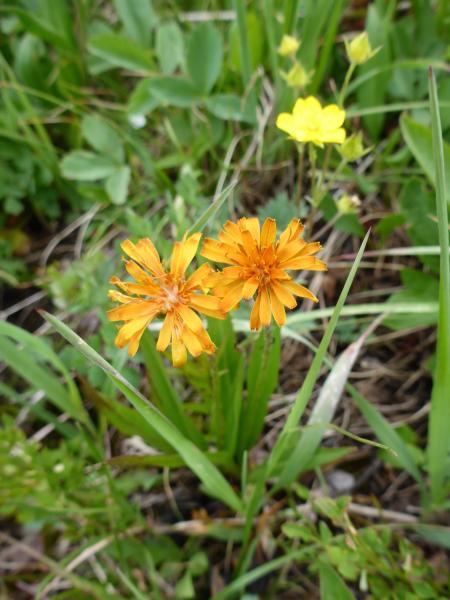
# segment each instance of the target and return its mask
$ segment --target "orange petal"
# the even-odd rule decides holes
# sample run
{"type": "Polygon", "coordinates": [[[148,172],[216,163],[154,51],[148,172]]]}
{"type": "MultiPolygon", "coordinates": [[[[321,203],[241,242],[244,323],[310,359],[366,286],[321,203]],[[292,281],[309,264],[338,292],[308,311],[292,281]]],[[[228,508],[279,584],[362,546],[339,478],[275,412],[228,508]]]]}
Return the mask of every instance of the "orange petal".
{"type": "Polygon", "coordinates": [[[220,306],[223,311],[227,312],[234,308],[238,304],[242,298],[243,282],[238,281],[228,286],[228,290],[226,294],[222,300],[220,306]]]}
{"type": "Polygon", "coordinates": [[[159,305],[152,301],[138,300],[134,300],[118,307],[107,311],[107,316],[110,321],[128,321],[145,317],[155,316],[160,311],[159,305]]]}
{"type": "Polygon", "coordinates": [[[160,352],[164,352],[168,346],[170,342],[172,333],[174,328],[174,314],[171,312],[167,313],[160,331],[157,342],[156,349],[160,352]]]}
{"type": "Polygon", "coordinates": [[[226,315],[220,307],[221,299],[215,296],[200,294],[192,294],[190,297],[190,303],[191,307],[204,314],[208,316],[214,317],[220,319],[224,319],[226,315]]]}
{"type": "Polygon", "coordinates": [[[156,251],[149,238],[139,241],[137,245],[133,244],[130,240],[125,240],[121,245],[122,250],[135,261],[146,268],[156,276],[161,276],[164,272],[156,251]]]}
{"type": "Polygon", "coordinates": [[[120,328],[115,340],[115,344],[118,348],[122,348],[127,345],[130,340],[133,336],[139,332],[143,332],[152,319],[148,317],[143,317],[138,319],[134,319],[126,323],[120,328]]]}
{"type": "Polygon", "coordinates": [[[270,298],[270,304],[272,313],[276,322],[278,326],[284,325],[286,318],[286,314],[285,309],[283,305],[280,301],[275,293],[271,289],[270,298]]]}
{"type": "Polygon", "coordinates": [[[260,301],[259,316],[262,327],[270,325],[271,317],[270,302],[269,295],[266,288],[263,288],[260,292],[260,301]]]}
{"type": "Polygon", "coordinates": [[[171,272],[174,276],[179,277],[183,275],[193,259],[197,251],[199,243],[201,237],[201,233],[195,233],[185,240],[186,241],[176,243],[173,251],[171,263],[171,272]]]}
{"type": "Polygon", "coordinates": [[[196,334],[188,328],[184,326],[182,334],[182,340],[185,345],[187,349],[193,357],[197,357],[202,353],[203,349],[202,345],[196,334]]]}
{"type": "Polygon", "coordinates": [[[253,297],[254,294],[258,288],[259,282],[257,278],[255,277],[251,277],[245,281],[242,292],[242,297],[247,300],[248,300],[253,297]]]}
{"type": "Polygon", "coordinates": [[[261,296],[262,295],[258,294],[253,306],[250,317],[250,326],[251,330],[259,330],[261,327],[260,316],[259,318],[260,302],[261,296]]]}
{"type": "Polygon", "coordinates": [[[205,263],[194,271],[186,281],[184,289],[187,291],[192,290],[198,287],[209,287],[207,283],[209,278],[213,273],[213,269],[209,263],[205,263]]]}
{"type": "Polygon", "coordinates": [[[261,233],[261,243],[260,241],[261,248],[265,246],[271,245],[275,241],[277,228],[275,219],[271,218],[267,218],[264,222],[261,233]]]}
{"type": "Polygon", "coordinates": [[[186,348],[182,340],[178,336],[174,335],[172,338],[172,362],[174,367],[182,367],[186,363],[187,359],[187,355],[186,348]]]}
{"type": "Polygon", "coordinates": [[[191,309],[187,306],[179,303],[176,307],[176,311],[178,315],[182,320],[192,331],[197,332],[203,329],[203,325],[202,321],[198,315],[191,309]]]}
{"type": "Polygon", "coordinates": [[[294,294],[300,297],[306,298],[311,300],[314,302],[318,302],[317,297],[307,288],[293,281],[288,282],[282,283],[284,287],[294,294]]]}
{"type": "Polygon", "coordinates": [[[290,309],[296,308],[297,302],[294,297],[286,287],[284,282],[280,282],[272,281],[271,286],[271,291],[276,295],[278,299],[282,304],[290,309]]]}
{"type": "Polygon", "coordinates": [[[288,269],[302,270],[321,271],[326,271],[327,267],[326,263],[314,257],[310,256],[301,256],[291,259],[283,264],[283,268],[288,269]]]}

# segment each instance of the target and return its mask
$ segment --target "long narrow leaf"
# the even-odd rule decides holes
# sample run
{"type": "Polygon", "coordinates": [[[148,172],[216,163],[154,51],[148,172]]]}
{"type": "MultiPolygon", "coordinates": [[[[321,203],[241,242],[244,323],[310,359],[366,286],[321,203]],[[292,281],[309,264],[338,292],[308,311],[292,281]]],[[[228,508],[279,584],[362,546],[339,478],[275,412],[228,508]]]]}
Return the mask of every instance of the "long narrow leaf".
{"type": "Polygon", "coordinates": [[[153,428],[174,448],[193,472],[197,475],[204,485],[206,490],[210,495],[218,498],[235,511],[240,511],[242,507],[241,501],[228,482],[202,451],[184,436],[180,432],[158,409],[146,400],[142,394],[137,390],[116,370],[81,338],[67,326],[54,316],[42,311],[43,317],[51,323],[60,334],[76,348],[91,363],[101,368],[147,422],[153,428]]]}
{"type": "Polygon", "coordinates": [[[297,395],[293,406],[281,433],[280,434],[269,458],[268,465],[269,473],[273,473],[284,453],[287,443],[298,424],[301,417],[311,396],[315,384],[319,375],[320,369],[324,359],[341,312],[364,252],[370,232],[367,232],[351,269],[327,327],[325,331],[318,349],[304,382],[297,395]]]}
{"type": "Polygon", "coordinates": [[[436,198],[440,248],[440,277],[439,298],[438,331],[436,355],[436,362],[429,420],[427,458],[430,477],[432,501],[437,505],[445,498],[446,492],[445,482],[448,475],[448,465],[449,439],[448,430],[450,418],[450,274],[448,217],[443,143],[436,84],[433,72],[430,67],[429,78],[429,88],[433,144],[433,151],[436,173],[436,198]]]}

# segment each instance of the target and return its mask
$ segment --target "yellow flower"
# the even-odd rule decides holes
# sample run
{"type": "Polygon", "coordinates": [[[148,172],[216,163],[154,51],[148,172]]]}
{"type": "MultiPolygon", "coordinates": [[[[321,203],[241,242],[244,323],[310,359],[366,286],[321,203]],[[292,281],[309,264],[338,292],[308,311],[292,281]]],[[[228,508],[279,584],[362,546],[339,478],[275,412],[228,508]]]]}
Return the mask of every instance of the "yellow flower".
{"type": "Polygon", "coordinates": [[[322,147],[324,143],[333,143],[342,144],[346,138],[346,133],[342,126],[345,119],[345,111],[341,109],[336,105],[332,104],[322,108],[318,100],[314,96],[310,96],[305,99],[298,99],[295,104],[292,113],[282,113],[278,115],[276,123],[277,127],[288,134],[293,139],[298,142],[311,142],[316,145],[322,147]]]}
{"type": "Polygon", "coordinates": [[[358,213],[358,210],[361,204],[360,198],[356,195],[349,195],[345,193],[336,201],[336,203],[339,213],[344,214],[354,214],[358,213]]]}
{"type": "Polygon", "coordinates": [[[339,149],[339,151],[343,158],[349,161],[353,161],[358,159],[365,155],[370,150],[365,150],[363,144],[363,135],[361,131],[351,135],[347,138],[339,149]]]}
{"type": "Polygon", "coordinates": [[[345,44],[348,60],[355,65],[360,65],[366,62],[376,54],[380,48],[373,50],[370,44],[367,32],[363,31],[352,40],[345,40],[345,44]]]}
{"type": "Polygon", "coordinates": [[[287,72],[281,72],[282,76],[290,87],[298,88],[302,88],[306,86],[310,82],[311,76],[311,72],[307,72],[301,64],[301,63],[296,61],[292,68],[287,72]]]}
{"type": "Polygon", "coordinates": [[[212,274],[207,280],[214,293],[222,299],[220,306],[223,311],[228,311],[237,306],[242,299],[250,299],[257,294],[250,318],[250,328],[256,330],[269,325],[273,316],[276,323],[280,326],[285,323],[285,307],[292,309],[298,304],[294,296],[305,297],[317,303],[317,298],[305,287],[297,283],[287,274],[286,270],[306,270],[321,271],[326,270],[326,264],[313,256],[322,248],[319,242],[307,243],[299,238],[304,228],[298,219],[293,219],[283,233],[276,239],[276,220],[267,217],[261,229],[257,218],[241,218],[237,223],[227,222],[220,233],[217,240],[206,238],[201,252],[202,256],[213,261],[230,265],[221,272],[212,274]]]}
{"type": "Polygon", "coordinates": [[[157,348],[161,353],[172,343],[172,362],[175,367],[183,366],[187,359],[187,350],[195,357],[204,352],[210,354],[214,352],[215,348],[197,312],[217,318],[224,318],[225,314],[220,307],[219,298],[203,293],[209,289],[204,284],[204,279],[212,273],[210,264],[204,264],[188,277],[184,274],[196,254],[201,235],[197,232],[181,242],[175,243],[168,272],[164,269],[157,251],[150,239],[146,238],[138,241],[136,245],[127,239],[121,244],[122,249],[132,260],[125,260],[125,269],[136,282],[124,282],[113,276],[109,281],[123,291],[113,290],[109,292],[110,299],[118,302],[122,305],[107,312],[110,321],[124,321],[115,340],[116,347],[122,348],[128,345],[128,354],[133,357],[137,351],[142,334],[153,319],[159,314],[166,315],[157,342],[157,348]]]}
{"type": "Polygon", "coordinates": [[[300,41],[293,36],[289,35],[284,35],[278,48],[278,53],[282,56],[291,56],[295,54],[300,46],[300,41]]]}

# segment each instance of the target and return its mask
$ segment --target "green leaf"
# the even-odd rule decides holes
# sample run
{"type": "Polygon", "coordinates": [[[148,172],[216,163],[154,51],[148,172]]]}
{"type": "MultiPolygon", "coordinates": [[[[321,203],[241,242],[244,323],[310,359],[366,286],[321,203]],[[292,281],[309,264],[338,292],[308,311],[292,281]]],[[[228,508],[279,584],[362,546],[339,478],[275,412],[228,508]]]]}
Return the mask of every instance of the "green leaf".
{"type": "Polygon", "coordinates": [[[326,380],[322,386],[318,397],[315,403],[305,429],[285,465],[280,479],[280,483],[292,482],[309,464],[319,446],[327,427],[332,421],[339,402],[351,371],[367,336],[365,332],[341,354],[334,364],[326,380]]]}
{"type": "Polygon", "coordinates": [[[217,29],[211,22],[206,22],[197,26],[192,33],[189,39],[187,50],[187,71],[196,88],[202,93],[206,94],[211,90],[218,78],[222,69],[223,55],[223,44],[220,32],[217,29]]]}
{"type": "Polygon", "coordinates": [[[122,35],[115,33],[102,33],[92,36],[88,41],[88,48],[93,55],[102,59],[113,66],[140,72],[153,70],[153,63],[149,52],[132,40],[122,35]]]}
{"type": "MultiPolygon", "coordinates": [[[[392,3],[371,3],[368,7],[366,23],[366,27],[372,47],[380,49],[374,57],[357,69],[363,75],[376,68],[381,70],[391,62],[389,38],[392,16],[392,3]]],[[[390,75],[388,72],[381,72],[370,77],[357,91],[358,104],[364,108],[384,104],[390,75]]],[[[363,117],[363,121],[372,138],[376,139],[379,135],[385,120],[385,113],[377,114],[363,117]]]]}
{"type": "MultiPolygon", "coordinates": [[[[406,115],[402,115],[400,122],[401,130],[406,143],[428,178],[436,187],[436,179],[435,162],[433,152],[433,142],[431,129],[415,121],[406,115]]],[[[444,142],[442,144],[444,168],[444,180],[447,202],[450,202],[450,145],[444,142]]]]}
{"type": "Polygon", "coordinates": [[[188,231],[186,235],[191,235],[197,232],[201,232],[208,223],[211,220],[221,207],[230,194],[234,189],[236,187],[236,183],[231,183],[214,199],[209,207],[201,214],[188,231]]]}
{"type": "Polygon", "coordinates": [[[226,120],[245,121],[250,119],[243,114],[243,108],[241,104],[241,100],[238,96],[231,94],[217,94],[209,97],[205,99],[205,106],[214,116],[226,120]]]}
{"type": "Polygon", "coordinates": [[[117,169],[117,163],[110,158],[95,153],[82,150],[75,150],[64,156],[60,164],[62,176],[68,179],[80,181],[93,181],[105,178],[113,174],[117,169]]]}
{"type": "Polygon", "coordinates": [[[162,356],[156,349],[155,341],[150,332],[145,332],[141,344],[141,348],[153,395],[159,408],[180,431],[200,447],[206,448],[206,443],[202,436],[189,418],[183,411],[181,399],[175,389],[172,385],[168,376],[166,370],[162,356]]]}
{"type": "Polygon", "coordinates": [[[332,566],[327,563],[320,561],[319,566],[320,594],[321,600],[355,600],[354,596],[341,577],[332,566]]]}
{"type": "Polygon", "coordinates": [[[152,30],[157,25],[157,20],[151,0],[113,0],[115,8],[123,24],[126,35],[138,43],[144,46],[150,46],[152,30]]]}
{"type": "Polygon", "coordinates": [[[131,173],[130,167],[126,166],[120,167],[105,180],[105,188],[108,195],[113,203],[119,205],[124,204],[127,198],[129,184],[131,173]]]}
{"type": "Polygon", "coordinates": [[[176,22],[171,21],[161,25],[157,30],[156,35],[156,53],[162,72],[166,75],[170,75],[183,63],[184,57],[184,45],[183,36],[180,28],[176,22]]]}
{"type": "Polygon", "coordinates": [[[262,330],[255,343],[250,357],[247,375],[247,396],[244,410],[241,418],[240,437],[242,446],[240,450],[250,449],[258,440],[263,428],[270,397],[277,387],[280,361],[281,343],[280,328],[274,327],[272,331],[268,330],[262,330]]]}
{"type": "Polygon", "coordinates": [[[435,169],[436,199],[439,233],[440,255],[439,304],[436,352],[436,361],[431,398],[431,409],[429,417],[427,455],[432,500],[437,506],[445,500],[448,488],[449,472],[448,462],[449,450],[449,444],[448,425],[450,421],[450,299],[450,268],[449,245],[448,198],[446,188],[450,174],[445,177],[445,160],[436,84],[433,70],[429,70],[429,89],[432,130],[433,161],[435,169]]]}
{"type": "Polygon", "coordinates": [[[112,126],[107,123],[104,119],[96,115],[88,115],[83,118],[81,125],[81,129],[83,137],[92,147],[96,151],[107,156],[111,156],[115,161],[122,162],[124,159],[124,154],[123,145],[121,139],[112,126]]]}
{"type": "Polygon", "coordinates": [[[66,339],[92,364],[100,367],[140,414],[154,430],[166,440],[178,453],[189,467],[203,483],[207,492],[212,496],[218,498],[235,511],[242,511],[241,501],[228,482],[202,451],[189,440],[153,405],[149,402],[115,369],[74,332],[58,319],[49,313],[43,312],[44,318],[50,322],[60,334],[66,339]]]}
{"type": "Polygon", "coordinates": [[[31,11],[13,7],[5,7],[9,13],[10,11],[17,16],[21,21],[23,26],[26,30],[53,45],[54,47],[66,52],[71,50],[71,41],[54,28],[48,20],[36,15],[31,11]]]}
{"type": "MultiPolygon", "coordinates": [[[[303,384],[300,389],[296,397],[293,407],[269,457],[268,464],[268,471],[270,475],[275,470],[284,454],[292,434],[296,429],[313,391],[314,387],[319,375],[322,363],[324,359],[341,312],[348,294],[366,246],[370,232],[368,232],[363,241],[350,271],[326,329],[318,349],[303,384]]],[[[282,473],[282,481],[285,476],[282,473]]]]}
{"type": "Polygon", "coordinates": [[[201,100],[200,95],[191,82],[184,78],[178,77],[161,76],[152,78],[148,80],[148,90],[152,96],[159,101],[168,105],[172,105],[182,108],[189,108],[201,100]]]}

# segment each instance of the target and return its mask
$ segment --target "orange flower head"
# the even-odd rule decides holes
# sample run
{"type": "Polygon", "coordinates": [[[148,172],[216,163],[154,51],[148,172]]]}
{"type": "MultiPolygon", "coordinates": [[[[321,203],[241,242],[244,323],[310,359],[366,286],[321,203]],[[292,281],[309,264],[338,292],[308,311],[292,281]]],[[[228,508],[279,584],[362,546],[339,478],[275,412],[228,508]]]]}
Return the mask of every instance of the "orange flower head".
{"type": "Polygon", "coordinates": [[[122,291],[112,290],[108,293],[110,298],[121,305],[107,312],[110,321],[124,321],[118,332],[115,342],[117,347],[122,348],[128,345],[128,354],[133,357],[137,351],[142,334],[153,319],[158,315],[166,315],[157,342],[157,349],[163,353],[171,343],[173,365],[177,367],[182,366],[187,361],[187,350],[195,357],[204,352],[210,354],[216,349],[197,312],[220,319],[225,317],[225,313],[220,307],[220,299],[206,293],[209,288],[204,284],[206,277],[211,276],[212,270],[209,264],[204,264],[188,277],[186,271],[197,251],[201,235],[197,232],[181,242],[175,243],[168,272],[164,269],[157,251],[150,239],[141,239],[135,245],[128,239],[121,244],[122,250],[131,258],[125,260],[125,269],[135,282],[124,282],[113,276],[110,281],[122,291]]]}
{"type": "Polygon", "coordinates": [[[320,242],[307,243],[299,237],[305,228],[298,219],[293,219],[277,240],[276,220],[270,218],[266,219],[261,229],[257,218],[242,218],[236,223],[228,221],[216,240],[206,238],[200,255],[213,261],[230,265],[221,272],[213,273],[207,280],[215,295],[221,298],[220,308],[226,312],[237,306],[242,299],[250,299],[257,294],[250,317],[250,328],[257,331],[263,326],[269,326],[273,314],[275,322],[280,326],[284,324],[286,317],[285,308],[292,309],[297,305],[296,296],[318,302],[316,296],[305,287],[295,282],[286,271],[290,270],[326,271],[326,264],[314,256],[321,248],[320,242]]]}

